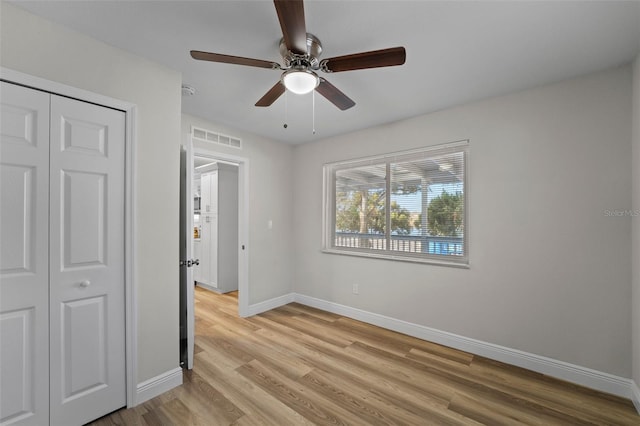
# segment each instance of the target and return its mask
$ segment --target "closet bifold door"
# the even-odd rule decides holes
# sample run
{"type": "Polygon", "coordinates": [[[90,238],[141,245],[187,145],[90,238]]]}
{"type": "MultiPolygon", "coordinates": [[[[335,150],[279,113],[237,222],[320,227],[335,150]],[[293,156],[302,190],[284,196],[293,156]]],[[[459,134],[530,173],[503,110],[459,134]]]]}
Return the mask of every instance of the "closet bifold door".
{"type": "Polygon", "coordinates": [[[124,194],[125,113],[119,111],[51,94],[50,203],[50,395],[51,425],[79,425],[95,419],[126,405],[125,356],[124,194]]]}
{"type": "Polygon", "coordinates": [[[0,87],[0,289],[0,424],[45,426],[49,421],[49,320],[48,259],[49,237],[48,223],[49,203],[49,94],[3,82],[0,87]]]}

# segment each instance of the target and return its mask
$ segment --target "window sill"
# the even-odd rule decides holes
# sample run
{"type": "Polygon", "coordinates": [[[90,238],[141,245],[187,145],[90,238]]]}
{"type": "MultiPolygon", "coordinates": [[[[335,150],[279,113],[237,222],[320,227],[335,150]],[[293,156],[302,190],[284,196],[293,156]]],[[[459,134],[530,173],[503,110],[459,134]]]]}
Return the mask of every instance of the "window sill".
{"type": "Polygon", "coordinates": [[[451,267],[465,269],[470,269],[469,263],[453,262],[430,258],[408,256],[385,254],[387,253],[382,253],[362,252],[350,250],[343,250],[331,248],[326,248],[321,250],[323,253],[330,254],[353,256],[386,260],[407,262],[412,263],[426,264],[440,266],[451,267]]]}

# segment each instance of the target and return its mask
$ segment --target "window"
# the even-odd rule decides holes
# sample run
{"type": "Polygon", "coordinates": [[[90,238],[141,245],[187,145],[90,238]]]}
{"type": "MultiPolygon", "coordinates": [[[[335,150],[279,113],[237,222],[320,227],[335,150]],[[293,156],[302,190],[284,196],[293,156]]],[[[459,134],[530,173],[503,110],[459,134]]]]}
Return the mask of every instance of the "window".
{"type": "Polygon", "coordinates": [[[328,252],[420,262],[459,265],[468,265],[467,218],[467,194],[466,176],[468,140],[419,150],[329,164],[324,166],[325,182],[324,249],[328,252]]]}

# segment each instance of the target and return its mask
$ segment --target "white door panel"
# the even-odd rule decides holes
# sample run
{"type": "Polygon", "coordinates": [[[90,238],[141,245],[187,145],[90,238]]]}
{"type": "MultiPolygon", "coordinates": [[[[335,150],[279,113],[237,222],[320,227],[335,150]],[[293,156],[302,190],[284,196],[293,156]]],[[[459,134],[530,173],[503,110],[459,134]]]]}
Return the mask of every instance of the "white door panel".
{"type": "Polygon", "coordinates": [[[48,259],[49,243],[48,215],[49,143],[49,94],[2,82],[0,88],[1,109],[0,117],[0,343],[0,425],[43,425],[49,422],[49,386],[40,386],[40,379],[49,377],[49,329],[48,259]]]}
{"type": "Polygon", "coordinates": [[[37,191],[35,187],[36,181],[36,167],[29,166],[2,164],[0,168],[0,180],[2,184],[2,198],[5,202],[7,207],[2,213],[2,222],[0,231],[2,235],[0,255],[1,255],[1,270],[3,274],[10,274],[33,273],[35,265],[34,259],[35,237],[33,230],[35,217],[34,215],[36,202],[35,197],[37,191]]]}
{"type": "Polygon", "coordinates": [[[106,233],[107,217],[107,174],[63,170],[60,174],[61,208],[60,233],[61,241],[62,259],[61,270],[66,271],[93,266],[105,266],[105,255],[107,240],[106,233]]]}
{"type": "Polygon", "coordinates": [[[126,405],[125,369],[124,256],[124,152],[125,116],[123,112],[52,95],[51,100],[50,207],[51,211],[50,294],[51,328],[51,424],[82,424],[126,405]]]}
{"type": "Polygon", "coordinates": [[[107,325],[105,315],[105,295],[92,298],[78,300],[64,303],[62,309],[62,370],[62,378],[63,402],[65,403],[91,392],[99,390],[107,386],[107,358],[104,354],[107,344],[107,325]]]}
{"type": "MultiPolygon", "coordinates": [[[[1,375],[2,385],[1,402],[2,424],[36,424],[31,422],[35,418],[36,405],[33,396],[35,389],[34,377],[36,360],[35,343],[34,314],[35,308],[31,308],[0,313],[0,332],[2,336],[2,344],[0,348],[0,357],[3,366],[1,375]],[[26,421],[17,423],[21,419],[26,421]]],[[[44,400],[44,404],[48,405],[48,401],[44,400]]]]}

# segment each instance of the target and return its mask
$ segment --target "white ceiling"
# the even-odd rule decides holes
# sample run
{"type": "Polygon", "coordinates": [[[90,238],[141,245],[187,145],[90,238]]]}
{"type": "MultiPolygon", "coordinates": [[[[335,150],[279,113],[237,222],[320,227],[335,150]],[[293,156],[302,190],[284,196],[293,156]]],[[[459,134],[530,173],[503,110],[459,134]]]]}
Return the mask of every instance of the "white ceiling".
{"type": "Polygon", "coordinates": [[[342,112],[317,93],[315,100],[315,136],[312,132],[312,95],[287,95],[286,129],[284,95],[269,108],[258,108],[253,105],[280,77],[279,71],[192,60],[188,52],[193,49],[281,62],[278,49],[281,32],[272,1],[93,1],[18,1],[17,6],[103,41],[182,72],[183,82],[196,87],[197,95],[183,98],[182,111],[222,124],[290,143],[302,143],[423,114],[476,100],[552,82],[631,62],[640,49],[640,1],[589,1],[575,2],[508,1],[495,2],[477,1],[305,1],[307,31],[317,36],[324,46],[322,58],[398,46],[406,46],[407,60],[404,66],[325,74],[326,78],[356,102],[356,107],[342,112]]]}

